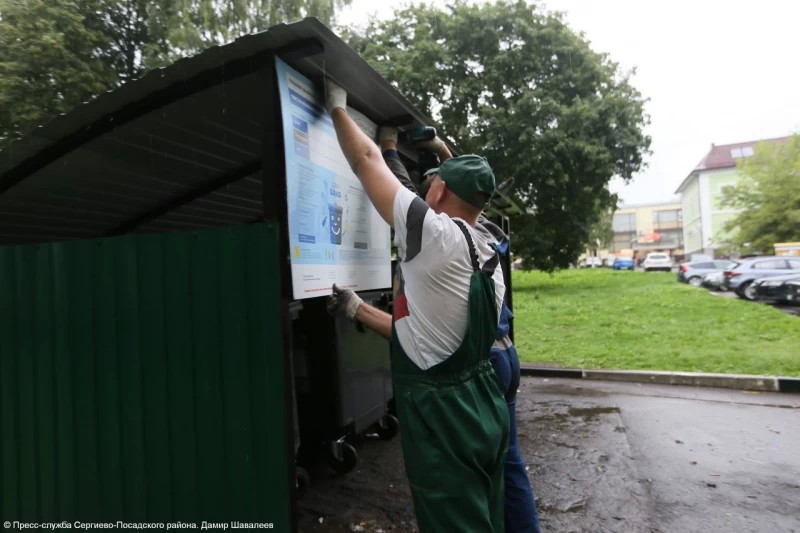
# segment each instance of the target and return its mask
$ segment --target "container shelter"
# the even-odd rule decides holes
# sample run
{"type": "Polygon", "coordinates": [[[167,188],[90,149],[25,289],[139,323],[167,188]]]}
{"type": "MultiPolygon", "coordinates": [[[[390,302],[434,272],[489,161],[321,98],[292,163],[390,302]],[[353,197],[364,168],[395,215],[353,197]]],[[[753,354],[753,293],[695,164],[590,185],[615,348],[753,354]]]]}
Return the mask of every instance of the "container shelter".
{"type": "MultiPolygon", "coordinates": [[[[293,299],[290,279],[283,127],[276,74],[278,59],[320,85],[326,75],[348,89],[348,103],[375,123],[412,127],[430,124],[403,96],[318,20],[308,19],[242,38],[150,73],[52,120],[0,154],[0,517],[26,522],[228,523],[272,523],[276,531],[294,530],[295,456],[304,415],[295,411],[295,354],[328,347],[345,351],[351,340],[331,318],[320,313],[320,304],[306,305],[293,299]]],[[[311,381],[315,402],[348,388],[342,382],[321,387],[311,381]]],[[[380,373],[368,372],[364,378],[388,395],[388,361],[380,373]]],[[[366,424],[383,414],[372,409],[364,418],[320,423],[334,426],[366,424]]],[[[358,356],[379,348],[365,340],[358,356]]],[[[415,151],[401,149],[413,167],[415,151]]]]}

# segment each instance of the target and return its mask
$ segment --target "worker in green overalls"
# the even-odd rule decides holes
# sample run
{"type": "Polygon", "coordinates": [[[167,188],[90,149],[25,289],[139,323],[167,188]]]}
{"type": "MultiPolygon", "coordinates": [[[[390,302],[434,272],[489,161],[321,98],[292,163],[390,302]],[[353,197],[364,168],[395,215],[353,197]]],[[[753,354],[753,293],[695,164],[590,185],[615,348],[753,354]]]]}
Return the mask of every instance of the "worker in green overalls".
{"type": "Polygon", "coordinates": [[[384,162],[380,149],[359,128],[346,112],[346,91],[328,81],[326,103],[342,150],[377,211],[394,229],[399,258],[393,317],[363,302],[353,291],[334,288],[328,309],[359,321],[391,341],[394,391],[404,457],[420,532],[504,532],[504,464],[509,428],[508,411],[488,357],[497,327],[505,288],[496,252],[484,234],[474,229],[478,216],[494,192],[494,176],[485,159],[472,154],[449,159],[431,173],[434,177],[424,201],[402,186],[384,162]]]}

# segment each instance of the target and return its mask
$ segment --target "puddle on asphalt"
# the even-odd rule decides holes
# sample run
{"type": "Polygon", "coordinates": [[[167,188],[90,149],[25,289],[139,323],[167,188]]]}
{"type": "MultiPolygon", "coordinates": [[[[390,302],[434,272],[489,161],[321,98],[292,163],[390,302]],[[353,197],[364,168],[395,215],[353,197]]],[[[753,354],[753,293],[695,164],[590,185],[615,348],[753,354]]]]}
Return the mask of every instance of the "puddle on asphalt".
{"type": "Polygon", "coordinates": [[[568,415],[575,417],[583,417],[587,419],[592,419],[599,415],[603,414],[620,413],[620,409],[617,407],[603,407],[581,408],[570,407],[568,410],[568,415]]]}

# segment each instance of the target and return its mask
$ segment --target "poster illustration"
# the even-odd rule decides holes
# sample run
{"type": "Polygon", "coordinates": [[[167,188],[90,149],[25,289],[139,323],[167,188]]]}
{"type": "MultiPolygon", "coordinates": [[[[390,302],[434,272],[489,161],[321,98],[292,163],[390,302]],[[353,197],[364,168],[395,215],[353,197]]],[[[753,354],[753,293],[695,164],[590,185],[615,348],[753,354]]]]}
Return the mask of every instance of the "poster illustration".
{"type": "MultiPolygon", "coordinates": [[[[330,294],[332,283],[358,291],[387,288],[391,285],[391,250],[390,229],[371,204],[357,177],[353,174],[338,144],[332,122],[325,109],[322,91],[304,76],[277,58],[276,63],[280,95],[285,153],[289,238],[293,292],[295,300],[330,294]]],[[[349,113],[369,136],[374,137],[376,126],[355,110],[349,109],[349,113]]]]}

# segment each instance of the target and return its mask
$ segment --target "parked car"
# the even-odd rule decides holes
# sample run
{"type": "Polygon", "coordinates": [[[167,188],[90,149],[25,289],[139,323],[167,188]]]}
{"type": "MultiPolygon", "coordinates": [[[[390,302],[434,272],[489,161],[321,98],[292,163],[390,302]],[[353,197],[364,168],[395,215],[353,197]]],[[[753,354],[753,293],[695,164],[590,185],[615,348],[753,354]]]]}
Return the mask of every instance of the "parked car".
{"type": "Polygon", "coordinates": [[[786,301],[793,303],[800,304],[800,282],[791,281],[787,283],[787,294],[786,301]]]}
{"type": "Polygon", "coordinates": [[[722,286],[724,278],[724,271],[714,271],[703,275],[701,285],[705,288],[712,290],[725,290],[723,286],[722,286]]]}
{"type": "Polygon", "coordinates": [[[764,256],[744,259],[737,261],[735,265],[725,270],[723,284],[726,289],[732,290],[741,298],[751,300],[755,299],[755,293],[753,282],[757,279],[777,276],[786,274],[793,270],[800,270],[800,258],[795,258],[772,256],[764,256]]]}
{"type": "Polygon", "coordinates": [[[602,261],[599,257],[593,256],[589,256],[584,259],[582,267],[587,268],[598,268],[602,266],[602,261]]]}
{"type": "Polygon", "coordinates": [[[716,272],[722,272],[726,269],[733,266],[735,262],[730,260],[721,260],[711,260],[687,262],[680,264],[677,273],[677,281],[688,283],[693,286],[700,286],[705,275],[716,272]]]}
{"type": "Polygon", "coordinates": [[[800,270],[790,274],[775,276],[763,279],[754,280],[753,285],[756,299],[781,303],[792,302],[788,297],[790,293],[788,284],[793,282],[800,283],[800,270]]]}
{"type": "Polygon", "coordinates": [[[612,266],[613,270],[634,270],[634,262],[632,257],[628,256],[619,256],[614,259],[612,266]]]}
{"type": "Polygon", "coordinates": [[[643,267],[646,272],[656,270],[669,272],[672,268],[672,261],[670,257],[667,253],[654,252],[648,253],[642,264],[643,267]]]}

